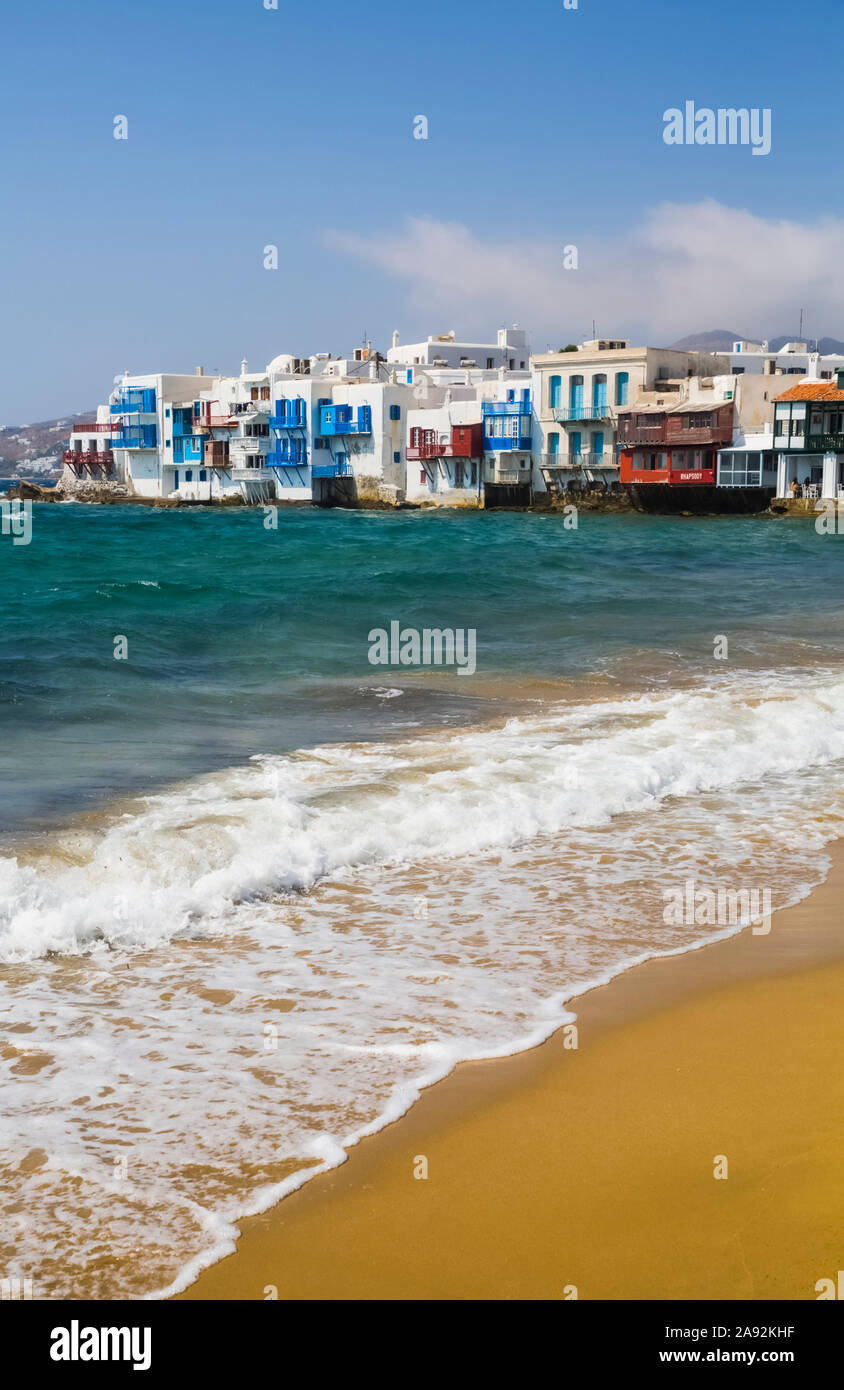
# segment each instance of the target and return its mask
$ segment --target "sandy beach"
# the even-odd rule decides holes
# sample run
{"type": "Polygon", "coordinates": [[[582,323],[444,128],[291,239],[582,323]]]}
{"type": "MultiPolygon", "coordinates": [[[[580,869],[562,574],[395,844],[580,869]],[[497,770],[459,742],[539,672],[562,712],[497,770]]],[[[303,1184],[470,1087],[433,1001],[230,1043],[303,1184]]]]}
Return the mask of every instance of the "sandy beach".
{"type": "Polygon", "coordinates": [[[404,1118],[356,1147],[343,1167],[317,1177],[266,1214],[242,1222],[237,1252],[204,1272],[182,1297],[200,1299],[296,1299],[561,1299],[576,1296],[582,1299],[814,1299],[817,1280],[835,1276],[844,1256],[844,1200],[840,1179],[844,1076],[839,1065],[844,1037],[844,934],[841,929],[844,852],[838,843],[830,876],[808,899],[774,916],[771,934],[737,936],[679,956],[646,962],[576,1000],[578,1048],[567,1047],[561,1031],[540,1048],[509,1059],[465,1064],[426,1093],[404,1118]],[[414,1177],[425,1158],[428,1178],[414,1177]]]}

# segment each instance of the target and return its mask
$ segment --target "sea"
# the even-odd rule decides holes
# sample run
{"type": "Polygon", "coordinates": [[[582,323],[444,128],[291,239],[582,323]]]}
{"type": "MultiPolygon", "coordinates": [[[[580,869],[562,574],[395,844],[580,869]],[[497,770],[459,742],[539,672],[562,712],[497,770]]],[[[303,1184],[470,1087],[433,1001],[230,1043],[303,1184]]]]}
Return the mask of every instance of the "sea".
{"type": "Polygon", "coordinates": [[[775,910],[804,896],[825,877],[844,816],[844,537],[819,534],[810,519],[580,514],[575,527],[556,514],[103,507],[71,503],[33,505],[30,544],[0,536],[3,615],[0,642],[0,1276],[32,1279],[35,1297],[155,1299],[180,1289],[233,1248],[241,1217],[266,1209],[410,1108],[420,1092],[465,1060],[508,1055],[535,1045],[577,1015],[577,995],[649,957],[688,951],[754,925],[746,914],[672,913],[677,895],[765,890],[775,910]],[[372,633],[398,622],[402,630],[453,629],[476,634],[476,669],[372,665],[372,633]]]}

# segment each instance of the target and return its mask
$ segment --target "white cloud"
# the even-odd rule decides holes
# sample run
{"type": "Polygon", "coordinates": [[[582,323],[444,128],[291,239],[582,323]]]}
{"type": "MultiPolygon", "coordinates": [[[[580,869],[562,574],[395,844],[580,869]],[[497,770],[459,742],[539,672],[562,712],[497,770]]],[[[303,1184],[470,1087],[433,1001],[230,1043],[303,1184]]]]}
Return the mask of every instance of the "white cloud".
{"type": "Polygon", "coordinates": [[[334,231],[326,233],[326,242],[335,250],[371,264],[407,284],[411,307],[445,316],[461,335],[490,329],[490,321],[518,321],[531,330],[536,346],[548,334],[552,340],[588,336],[594,318],[600,334],[645,334],[651,343],[668,342],[686,333],[711,328],[728,328],[751,336],[795,331],[801,306],[806,310],[806,333],[813,336],[844,333],[844,221],[828,218],[812,223],[769,219],[709,200],[694,204],[662,204],[640,224],[603,238],[568,235],[555,242],[511,236],[495,241],[483,239],[463,224],[413,216],[398,233],[365,237],[334,231]],[[563,245],[577,243],[579,266],[575,271],[563,269],[563,245]]]}

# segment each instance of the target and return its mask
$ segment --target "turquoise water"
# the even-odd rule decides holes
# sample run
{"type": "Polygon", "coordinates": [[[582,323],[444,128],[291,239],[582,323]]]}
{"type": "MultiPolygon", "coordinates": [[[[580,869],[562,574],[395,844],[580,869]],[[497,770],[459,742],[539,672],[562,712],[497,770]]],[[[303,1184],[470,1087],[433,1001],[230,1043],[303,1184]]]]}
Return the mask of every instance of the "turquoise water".
{"type": "Polygon", "coordinates": [[[119,794],[266,753],[338,740],[377,738],[420,724],[456,724],[493,712],[502,694],[493,681],[635,679],[636,684],[669,682],[727,668],[712,658],[715,634],[729,638],[729,670],[839,659],[844,647],[840,586],[844,568],[844,538],[818,536],[810,522],[744,518],[690,519],[582,514],[577,531],[564,528],[560,517],[522,514],[278,512],[278,530],[265,530],[262,511],[161,511],[66,504],[34,506],[32,543],[27,547],[0,540],[4,601],[0,701],[5,736],[0,754],[0,834],[37,827],[119,794]],[[411,627],[476,628],[479,666],[473,681],[441,669],[424,675],[369,665],[367,633],[394,620],[411,627]],[[128,661],[113,659],[116,636],[128,638],[128,661]],[[396,684],[406,692],[400,701],[384,696],[396,684]]]}

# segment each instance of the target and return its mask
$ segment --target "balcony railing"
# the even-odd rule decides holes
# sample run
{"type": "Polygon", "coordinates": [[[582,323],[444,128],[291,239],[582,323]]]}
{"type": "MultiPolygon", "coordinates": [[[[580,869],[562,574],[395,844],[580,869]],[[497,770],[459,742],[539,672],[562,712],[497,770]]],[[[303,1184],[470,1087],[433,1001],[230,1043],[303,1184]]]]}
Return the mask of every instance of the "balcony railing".
{"type": "Polygon", "coordinates": [[[804,453],[811,453],[844,452],[844,434],[837,433],[831,434],[810,434],[793,443],[792,445],[790,437],[787,444],[778,446],[788,451],[795,451],[799,450],[804,453]]]}
{"type": "Polygon", "coordinates": [[[100,468],[108,472],[112,471],[114,460],[112,451],[91,451],[65,450],[62,455],[63,463],[76,469],[81,467],[100,468]]]}
{"type": "Polygon", "coordinates": [[[531,412],[531,403],[529,394],[526,399],[518,401],[485,401],[481,403],[483,416],[517,416],[524,415],[529,416],[531,412]]]}
{"type": "Polygon", "coordinates": [[[288,401],[276,401],[276,409],[270,414],[269,421],[270,428],[275,430],[302,429],[306,427],[307,419],[307,410],[305,401],[301,398],[288,401]]]}
{"type": "Polygon", "coordinates": [[[614,418],[615,410],[607,401],[589,404],[585,403],[562,408],[557,406],[551,410],[555,422],[562,423],[581,421],[610,420],[614,418]]]}
{"type": "Polygon", "coordinates": [[[532,444],[532,436],[530,431],[529,432],[509,435],[484,433],[483,442],[484,452],[493,452],[497,453],[530,451],[532,444]]]}
{"type": "Polygon", "coordinates": [[[307,467],[308,463],[307,453],[305,449],[300,450],[287,448],[267,451],[266,458],[267,464],[271,467],[307,467]]]}
{"type": "Polygon", "coordinates": [[[157,445],[157,428],[153,424],[132,429],[125,427],[119,441],[115,440],[115,446],[126,449],[155,449],[157,445]]]}
{"type": "Polygon", "coordinates": [[[119,394],[117,402],[111,404],[109,408],[111,414],[139,413],[154,413],[156,409],[156,393],[154,388],[138,388],[124,391],[119,394]]]}
{"type": "Polygon", "coordinates": [[[642,445],[662,444],[669,448],[680,448],[699,445],[723,446],[732,443],[733,425],[731,411],[729,420],[713,418],[708,425],[688,425],[683,422],[695,419],[693,414],[675,414],[655,418],[652,423],[645,424],[637,423],[635,411],[630,415],[621,415],[618,419],[618,443],[623,447],[642,445]]]}
{"type": "Polygon", "coordinates": [[[78,424],[73,427],[72,432],[73,436],[86,436],[92,434],[114,434],[120,432],[124,426],[118,421],[111,421],[104,423],[96,422],[92,423],[78,424]]]}
{"type": "Polygon", "coordinates": [[[541,454],[540,459],[540,466],[543,470],[554,469],[571,471],[584,470],[618,469],[618,459],[611,450],[601,453],[587,451],[579,453],[553,454],[541,454]]]}
{"type": "Polygon", "coordinates": [[[347,461],[343,460],[337,460],[330,463],[322,463],[314,464],[311,471],[314,478],[341,477],[349,475],[351,471],[347,461]]]}
{"type": "Polygon", "coordinates": [[[451,455],[451,433],[438,434],[434,431],[420,431],[411,435],[412,442],[406,447],[406,456],[409,461],[413,461],[445,457],[451,455]]]}
{"type": "Polygon", "coordinates": [[[231,472],[233,481],[241,481],[272,480],[274,476],[273,470],[268,467],[238,463],[233,466],[231,472]]]}
{"type": "Polygon", "coordinates": [[[341,405],[319,407],[319,435],[323,437],[334,437],[350,435],[372,435],[371,417],[371,407],[367,405],[357,407],[355,416],[351,406],[341,405]]]}

